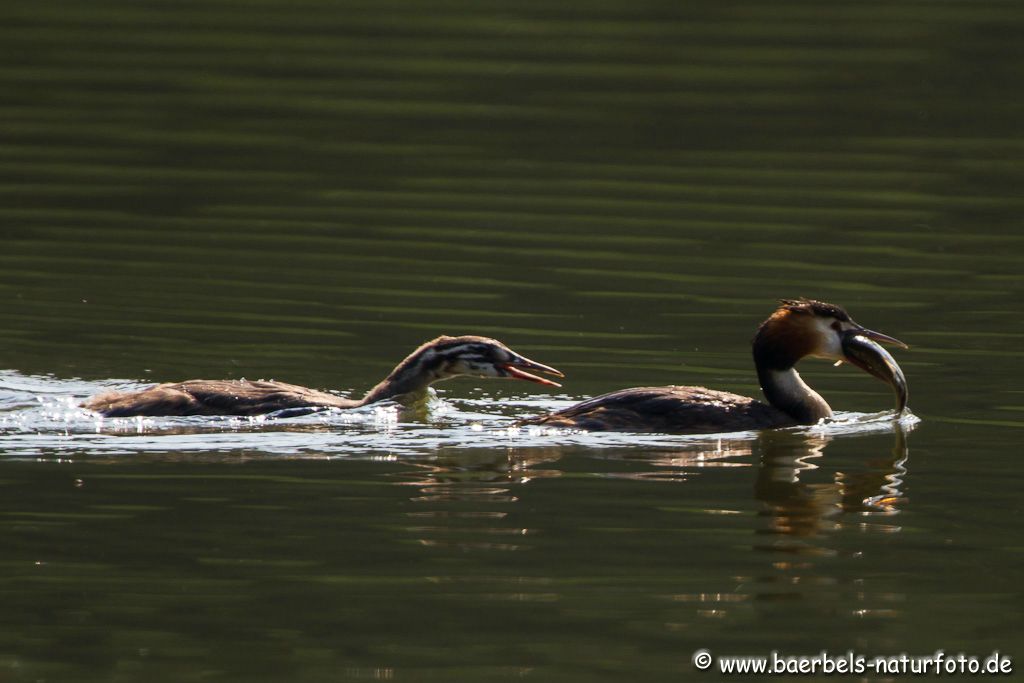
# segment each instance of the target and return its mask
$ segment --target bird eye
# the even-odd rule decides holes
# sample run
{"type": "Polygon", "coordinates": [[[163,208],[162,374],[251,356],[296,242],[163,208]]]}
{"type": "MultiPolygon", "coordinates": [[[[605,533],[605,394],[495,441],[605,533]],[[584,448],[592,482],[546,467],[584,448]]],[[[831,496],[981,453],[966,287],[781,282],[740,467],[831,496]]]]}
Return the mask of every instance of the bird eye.
{"type": "Polygon", "coordinates": [[[841,331],[842,327],[841,323],[837,320],[832,322],[831,327],[831,328],[837,332],[841,331]]]}

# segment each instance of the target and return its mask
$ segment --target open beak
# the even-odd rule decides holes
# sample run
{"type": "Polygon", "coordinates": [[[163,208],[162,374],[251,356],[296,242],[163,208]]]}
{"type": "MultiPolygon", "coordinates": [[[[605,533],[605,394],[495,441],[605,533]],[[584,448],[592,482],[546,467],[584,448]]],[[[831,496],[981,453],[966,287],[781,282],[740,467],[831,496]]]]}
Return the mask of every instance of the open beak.
{"type": "Polygon", "coordinates": [[[908,389],[905,377],[901,369],[889,352],[875,341],[880,341],[899,345],[904,348],[908,348],[906,344],[886,335],[864,329],[848,331],[842,338],[842,348],[845,360],[892,386],[896,394],[897,402],[896,413],[901,414],[907,405],[908,389]]]}
{"type": "Polygon", "coordinates": [[[530,370],[540,372],[559,377],[564,377],[563,373],[551,367],[533,361],[521,356],[515,355],[513,360],[498,366],[507,373],[507,376],[511,378],[525,380],[544,385],[556,387],[562,386],[555,382],[531,373],[530,370]]]}

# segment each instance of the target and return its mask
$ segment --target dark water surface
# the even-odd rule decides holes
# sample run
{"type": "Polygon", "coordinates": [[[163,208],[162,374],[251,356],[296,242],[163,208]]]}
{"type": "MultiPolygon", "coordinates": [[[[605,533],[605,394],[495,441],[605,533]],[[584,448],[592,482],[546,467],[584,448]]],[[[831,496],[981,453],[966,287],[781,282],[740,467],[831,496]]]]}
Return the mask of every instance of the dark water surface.
{"type": "Polygon", "coordinates": [[[1023,656],[1020,436],[1024,425],[1022,279],[1024,6],[1017,2],[401,2],[34,2],[8,0],[0,27],[0,487],[0,681],[678,680],[695,676],[690,654],[701,646],[720,654],[959,652],[1023,656]],[[844,304],[858,321],[911,343],[896,355],[910,382],[912,416],[893,424],[888,389],[861,372],[810,360],[800,369],[841,414],[832,427],[696,438],[613,434],[553,434],[512,428],[513,420],[619,387],[687,382],[756,395],[748,341],[777,298],[804,295],[844,304]],[[440,334],[488,334],[568,374],[563,390],[464,379],[440,385],[428,418],[411,421],[386,408],[282,420],[164,419],[98,421],[73,405],[97,390],[196,377],[262,377],[362,394],[418,343],[440,334]]]}

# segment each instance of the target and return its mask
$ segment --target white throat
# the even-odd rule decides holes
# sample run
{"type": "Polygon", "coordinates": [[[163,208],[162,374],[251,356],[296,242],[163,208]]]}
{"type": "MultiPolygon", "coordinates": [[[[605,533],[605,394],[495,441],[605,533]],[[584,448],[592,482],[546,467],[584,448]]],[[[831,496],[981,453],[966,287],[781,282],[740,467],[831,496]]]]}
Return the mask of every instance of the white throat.
{"type": "Polygon", "coordinates": [[[813,424],[823,418],[832,417],[832,410],[826,401],[808,385],[804,382],[794,367],[783,370],[771,370],[765,373],[763,390],[771,404],[789,414],[804,424],[813,424]]]}

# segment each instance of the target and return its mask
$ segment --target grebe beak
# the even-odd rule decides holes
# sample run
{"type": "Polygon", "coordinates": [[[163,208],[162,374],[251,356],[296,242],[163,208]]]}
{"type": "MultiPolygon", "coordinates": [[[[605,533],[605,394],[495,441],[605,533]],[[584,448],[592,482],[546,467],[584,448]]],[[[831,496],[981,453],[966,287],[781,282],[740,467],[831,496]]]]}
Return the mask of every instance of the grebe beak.
{"type": "Polygon", "coordinates": [[[526,370],[531,370],[548,374],[564,378],[564,374],[556,369],[528,359],[517,354],[513,354],[513,359],[509,362],[497,364],[497,367],[506,372],[508,377],[518,379],[525,380],[548,386],[560,387],[560,384],[542,377],[533,374],[526,370]]]}
{"type": "Polygon", "coordinates": [[[909,349],[909,346],[903,342],[893,337],[874,331],[863,328],[851,330],[850,333],[862,336],[877,342],[891,344],[904,349],[909,349]]]}
{"type": "Polygon", "coordinates": [[[906,344],[886,335],[868,330],[851,330],[842,337],[842,351],[847,361],[892,386],[896,394],[897,402],[896,410],[897,415],[901,414],[907,405],[908,389],[905,377],[900,367],[888,351],[874,341],[876,340],[896,344],[908,349],[906,344]]]}

